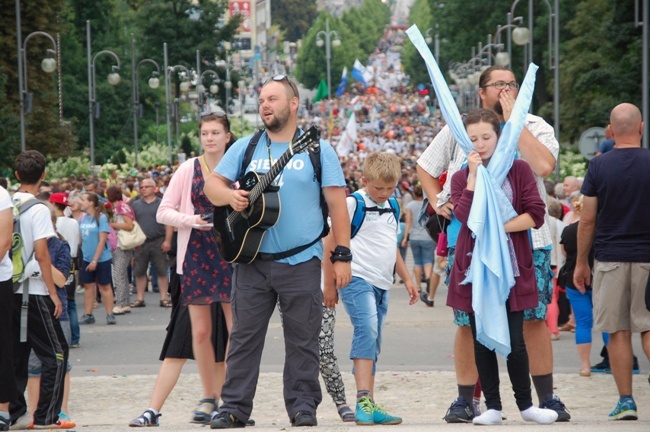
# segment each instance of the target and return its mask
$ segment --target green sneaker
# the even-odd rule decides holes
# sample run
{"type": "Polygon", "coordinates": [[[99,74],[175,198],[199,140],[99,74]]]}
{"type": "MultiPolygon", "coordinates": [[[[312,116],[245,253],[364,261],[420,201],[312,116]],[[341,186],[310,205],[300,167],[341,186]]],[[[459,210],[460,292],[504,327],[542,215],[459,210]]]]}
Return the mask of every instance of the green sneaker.
{"type": "Polygon", "coordinates": [[[374,425],[374,418],[375,404],[369,396],[364,396],[357,400],[355,416],[355,423],[358,425],[374,425]]]}
{"type": "Polygon", "coordinates": [[[637,409],[636,404],[632,398],[625,398],[623,401],[619,400],[615,409],[609,414],[608,419],[611,420],[638,420],[637,409]]]}
{"type": "Polygon", "coordinates": [[[373,419],[375,424],[382,425],[397,425],[402,423],[402,418],[388,414],[383,408],[375,403],[375,409],[373,413],[373,419]]]}

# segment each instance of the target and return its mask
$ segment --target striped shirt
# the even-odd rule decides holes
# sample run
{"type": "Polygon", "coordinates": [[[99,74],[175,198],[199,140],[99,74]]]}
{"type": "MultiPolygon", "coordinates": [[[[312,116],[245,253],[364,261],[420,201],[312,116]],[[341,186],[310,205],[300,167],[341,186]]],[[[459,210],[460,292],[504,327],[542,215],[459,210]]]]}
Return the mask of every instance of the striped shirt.
{"type": "MultiPolygon", "coordinates": [[[[418,165],[434,178],[438,178],[447,170],[447,180],[438,196],[438,208],[451,200],[451,178],[456,171],[460,170],[466,161],[466,156],[457,143],[449,127],[445,126],[432,141],[417,161],[418,165]]],[[[559,145],[555,137],[553,128],[540,117],[528,114],[526,118],[525,126],[537,140],[541,142],[552,154],[557,162],[559,152],[559,145]]],[[[532,229],[533,249],[549,248],[552,244],[552,238],[550,233],[548,212],[546,212],[544,225],[539,229],[532,229]]],[[[545,203],[547,196],[543,178],[534,173],[539,193],[545,203]]]]}

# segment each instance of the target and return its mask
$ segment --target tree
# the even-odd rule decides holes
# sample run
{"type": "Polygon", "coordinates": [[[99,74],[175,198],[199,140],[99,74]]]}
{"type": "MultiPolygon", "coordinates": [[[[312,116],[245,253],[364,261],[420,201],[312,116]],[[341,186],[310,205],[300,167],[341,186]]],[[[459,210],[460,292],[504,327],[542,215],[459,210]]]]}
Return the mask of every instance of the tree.
{"type": "MultiPolygon", "coordinates": [[[[32,113],[25,112],[26,147],[57,156],[68,154],[74,146],[75,140],[69,127],[59,122],[57,73],[47,74],[41,70],[41,61],[46,55],[46,50],[52,48],[51,42],[44,36],[34,36],[26,46],[26,65],[28,90],[32,95],[32,113]]],[[[0,10],[0,46],[5,54],[0,59],[0,69],[3,75],[0,90],[4,106],[1,122],[4,128],[13,124],[17,133],[20,129],[13,121],[19,118],[20,110],[19,106],[20,94],[17,65],[18,57],[16,42],[16,22],[15,7],[5,7],[0,10]]],[[[25,40],[28,35],[36,31],[44,31],[56,38],[57,33],[62,30],[58,18],[58,12],[63,6],[63,0],[36,0],[21,3],[21,40],[25,40]]],[[[14,157],[20,150],[20,142],[19,135],[12,131],[1,137],[3,158],[12,162],[14,157]]]]}
{"type": "MultiPolygon", "coordinates": [[[[407,40],[402,55],[402,63],[406,74],[410,76],[412,83],[430,83],[430,79],[424,61],[409,39],[407,40]]],[[[409,22],[411,25],[416,24],[424,36],[429,28],[434,28],[434,21],[431,12],[428,0],[416,0],[410,11],[409,22]]]]}
{"type": "Polygon", "coordinates": [[[340,20],[323,11],[319,16],[312,27],[303,40],[302,47],[299,51],[296,60],[296,69],[295,74],[298,81],[307,88],[316,88],[321,80],[327,80],[326,57],[325,46],[321,47],[316,46],[317,33],[326,29],[326,20],[329,19],[330,29],[336,31],[341,41],[341,45],[337,47],[332,47],[331,67],[332,91],[336,88],[338,76],[339,78],[345,65],[350,70],[356,58],[363,59],[363,55],[356,42],[356,35],[340,20]]]}
{"type": "Polygon", "coordinates": [[[273,25],[278,25],[281,31],[283,31],[285,40],[294,42],[303,38],[309,30],[318,14],[316,0],[273,0],[271,3],[271,17],[273,25]]]}
{"type": "Polygon", "coordinates": [[[309,31],[303,39],[302,47],[299,51],[296,61],[296,77],[306,88],[316,88],[322,79],[327,80],[325,46],[319,48],[316,44],[318,32],[326,30],[326,20],[329,20],[329,28],[337,33],[341,42],[340,46],[332,47],[331,54],[332,93],[334,93],[344,67],[351,71],[355,58],[363,62],[374,52],[388,22],[390,14],[388,7],[379,0],[365,0],[359,9],[351,9],[340,19],[334,17],[325,11],[320,14],[309,31]]]}
{"type": "Polygon", "coordinates": [[[642,50],[641,29],[634,25],[634,12],[627,1],[619,0],[583,0],[576,5],[575,16],[566,25],[572,36],[566,43],[566,51],[560,62],[560,80],[562,128],[567,138],[573,141],[587,128],[593,126],[606,126],[609,121],[609,114],[612,108],[619,103],[625,101],[641,106],[641,54],[642,50]]]}

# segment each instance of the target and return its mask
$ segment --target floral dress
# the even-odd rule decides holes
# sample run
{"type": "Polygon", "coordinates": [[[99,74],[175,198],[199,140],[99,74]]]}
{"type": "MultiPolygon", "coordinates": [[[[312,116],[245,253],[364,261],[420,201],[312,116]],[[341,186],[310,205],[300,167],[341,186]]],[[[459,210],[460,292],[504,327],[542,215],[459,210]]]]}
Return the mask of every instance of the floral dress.
{"type": "MultiPolygon", "coordinates": [[[[230,264],[223,260],[218,250],[213,230],[206,230],[192,229],[183,266],[183,273],[181,277],[181,286],[182,290],[181,301],[183,305],[208,305],[214,302],[230,302],[232,271],[230,264]]],[[[213,204],[208,200],[203,191],[205,181],[203,175],[199,159],[197,158],[194,163],[194,171],[191,190],[191,198],[195,214],[212,214],[214,210],[213,204]]]]}

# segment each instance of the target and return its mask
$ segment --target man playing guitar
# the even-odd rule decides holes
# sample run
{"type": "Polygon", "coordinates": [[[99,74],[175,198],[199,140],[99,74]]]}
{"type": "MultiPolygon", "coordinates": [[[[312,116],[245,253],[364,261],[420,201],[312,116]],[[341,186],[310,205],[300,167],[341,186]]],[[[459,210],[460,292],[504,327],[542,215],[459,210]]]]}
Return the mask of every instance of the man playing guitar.
{"type": "MultiPolygon", "coordinates": [[[[286,353],[284,379],[284,394],[287,413],[293,426],[316,426],[316,409],[322,398],[318,376],[319,370],[318,338],[321,326],[322,310],[322,295],[320,277],[323,246],[317,239],[323,231],[323,216],[320,205],[321,189],[328,207],[339,259],[335,262],[332,276],[338,287],[347,285],[351,277],[350,222],[345,199],[345,182],[336,153],[328,143],[320,142],[321,182],[316,179],[308,153],[296,154],[273,182],[279,187],[281,210],[277,223],[268,229],[263,237],[257,258],[248,264],[236,264],[233,276],[233,329],[231,334],[226,381],[222,393],[223,404],[210,426],[214,429],[242,427],[251,414],[264,341],[269,321],[278,300],[282,311],[286,353]],[[283,253],[297,248],[301,251],[289,256],[283,253]],[[310,243],[306,249],[299,248],[310,243]]],[[[252,136],[242,138],[228,151],[216,169],[206,181],[205,194],[217,206],[230,206],[235,212],[242,212],[250,206],[248,190],[231,188],[231,184],[250,171],[265,173],[285,152],[300,132],[297,128],[297,112],[300,102],[297,86],[285,76],[275,76],[264,83],[259,98],[259,113],[266,128],[255,148],[251,162],[243,173],[241,168],[247,146],[252,136]]]]}

